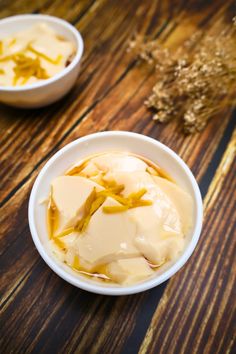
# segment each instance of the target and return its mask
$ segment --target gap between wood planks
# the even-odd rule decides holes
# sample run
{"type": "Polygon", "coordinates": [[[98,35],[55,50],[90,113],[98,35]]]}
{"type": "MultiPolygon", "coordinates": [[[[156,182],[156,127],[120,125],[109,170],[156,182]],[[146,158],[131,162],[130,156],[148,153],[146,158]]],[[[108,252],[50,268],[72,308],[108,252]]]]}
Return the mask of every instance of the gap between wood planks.
{"type": "MultiPolygon", "coordinates": [[[[217,199],[220,193],[221,188],[224,181],[227,177],[228,173],[232,172],[231,169],[235,158],[236,144],[236,130],[235,130],[224,154],[218,167],[215,175],[208,189],[208,191],[204,199],[205,215],[210,214],[211,210],[213,210],[217,199]]],[[[173,280],[169,281],[165,290],[163,297],[157,307],[153,317],[150,325],[142,342],[140,349],[140,354],[151,353],[153,349],[151,345],[155,335],[155,328],[158,328],[157,332],[159,331],[160,325],[160,318],[162,318],[164,323],[166,319],[162,317],[164,309],[168,307],[168,303],[173,302],[178,303],[179,299],[179,294],[176,294],[174,300],[171,300],[170,290],[175,281],[174,277],[173,280]]],[[[194,298],[199,298],[198,312],[203,304],[204,298],[198,294],[194,293],[194,298]]],[[[184,279],[181,281],[186,283],[185,279],[187,279],[187,270],[184,275],[184,279]]],[[[214,274],[209,273],[209,287],[211,283],[210,280],[210,274],[213,278],[214,274]]],[[[191,324],[193,327],[195,315],[191,322],[191,324]]],[[[191,332],[189,327],[187,334],[191,332]]],[[[201,327],[201,333],[203,333],[203,329],[201,327]]],[[[185,294],[187,291],[186,286],[185,288],[185,294]]],[[[214,297],[211,302],[214,303],[214,297]]],[[[166,348],[163,345],[162,349],[166,348]]],[[[205,324],[208,323],[206,319],[205,324]]],[[[198,264],[200,261],[198,258],[198,264]]],[[[201,288],[200,291],[204,291],[201,288]]],[[[175,335],[173,332],[173,338],[175,335]]],[[[181,346],[181,351],[183,348],[181,346]]]]}

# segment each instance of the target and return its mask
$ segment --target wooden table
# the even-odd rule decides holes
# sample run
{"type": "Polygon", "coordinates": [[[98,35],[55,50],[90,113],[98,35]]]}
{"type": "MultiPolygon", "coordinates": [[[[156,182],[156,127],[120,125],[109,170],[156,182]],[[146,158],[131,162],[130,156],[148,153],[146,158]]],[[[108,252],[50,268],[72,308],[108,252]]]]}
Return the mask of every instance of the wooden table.
{"type": "Polygon", "coordinates": [[[153,68],[142,62],[126,51],[129,41],[135,33],[146,34],[159,39],[168,47],[179,45],[199,28],[210,34],[231,19],[235,10],[234,1],[193,1],[91,0],[81,1],[65,0],[47,1],[14,0],[10,2],[0,0],[0,17],[27,12],[52,14],[68,20],[81,31],[85,41],[85,50],[81,73],[73,90],[61,101],[46,108],[35,110],[22,110],[0,106],[0,137],[1,223],[1,323],[0,353],[122,353],[126,354],[145,353],[233,353],[235,322],[235,241],[233,237],[235,176],[235,137],[232,111],[226,110],[209,123],[206,129],[200,134],[185,137],[176,122],[166,125],[159,125],[153,122],[143,102],[150,93],[155,79],[153,68]],[[171,280],[151,290],[134,296],[114,297],[99,296],[82,291],[68,284],[51,271],[40,257],[32,242],[27,219],[27,205],[31,188],[37,174],[48,159],[60,148],[77,138],[90,133],[104,130],[128,130],[145,134],[163,142],[178,153],[191,168],[199,183],[204,200],[205,214],[204,226],[200,241],[191,259],[171,280]]]}

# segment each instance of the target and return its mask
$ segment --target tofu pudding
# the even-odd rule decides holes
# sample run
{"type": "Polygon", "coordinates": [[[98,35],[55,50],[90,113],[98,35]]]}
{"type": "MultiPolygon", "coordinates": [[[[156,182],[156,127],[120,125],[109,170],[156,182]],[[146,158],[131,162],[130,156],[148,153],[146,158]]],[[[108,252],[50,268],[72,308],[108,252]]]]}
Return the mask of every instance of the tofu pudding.
{"type": "Polygon", "coordinates": [[[79,162],[63,175],[56,178],[51,182],[51,189],[47,209],[47,216],[50,248],[53,254],[59,261],[63,262],[74,271],[97,282],[105,282],[120,285],[130,285],[144,280],[154,275],[179,257],[183,251],[187,242],[186,235],[192,225],[193,217],[193,201],[190,195],[176,184],[167,173],[150,161],[140,156],[123,152],[110,152],[91,156],[79,162]]]}
{"type": "Polygon", "coordinates": [[[17,32],[5,38],[0,38],[0,86],[23,86],[27,84],[33,84],[43,80],[49,79],[59,73],[71,63],[75,55],[76,49],[74,44],[70,41],[56,33],[53,28],[42,22],[35,25],[25,30],[17,32]]]}

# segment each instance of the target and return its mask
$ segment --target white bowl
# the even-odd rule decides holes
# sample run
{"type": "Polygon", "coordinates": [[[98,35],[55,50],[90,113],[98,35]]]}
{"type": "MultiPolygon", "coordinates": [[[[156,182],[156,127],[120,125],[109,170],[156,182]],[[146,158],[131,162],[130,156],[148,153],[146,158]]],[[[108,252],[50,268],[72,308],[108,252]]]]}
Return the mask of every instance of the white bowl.
{"type": "Polygon", "coordinates": [[[48,161],[39,174],[35,182],[30,196],[28,213],[30,229],[34,243],[40,254],[50,268],[62,278],[68,282],[80,288],[94,293],[110,295],[124,295],[137,293],[154,287],[164,282],[176,273],[185,263],[191,255],[198,241],[200,235],[202,224],[203,211],[201,195],[196,181],[190,170],[180,157],[168,147],[153,139],[137,133],[112,131],[92,134],[78,139],[70,143],[60,150],[48,161]],[[50,189],[50,183],[56,177],[63,174],[72,165],[80,159],[92,154],[106,151],[126,151],[141,155],[156,163],[170,174],[182,188],[186,190],[192,197],[194,201],[194,220],[192,229],[187,236],[188,238],[188,243],[184,251],[178,260],[160,274],[134,285],[128,286],[120,286],[100,284],[77,274],[64,264],[55,259],[52,255],[48,247],[48,237],[46,221],[46,205],[40,202],[49,196],[50,189]]]}
{"type": "Polygon", "coordinates": [[[44,22],[54,29],[58,34],[73,42],[76,48],[76,53],[71,63],[64,69],[53,77],[37,83],[21,86],[0,86],[0,101],[6,104],[13,106],[25,108],[36,108],[45,106],[58,100],[66,94],[73,86],[78,76],[80,67],[80,63],[83,52],[83,40],[77,29],[64,20],[52,16],[32,14],[33,15],[20,15],[9,17],[0,21],[0,38],[3,38],[12,34],[26,29],[40,22],[44,22]]]}

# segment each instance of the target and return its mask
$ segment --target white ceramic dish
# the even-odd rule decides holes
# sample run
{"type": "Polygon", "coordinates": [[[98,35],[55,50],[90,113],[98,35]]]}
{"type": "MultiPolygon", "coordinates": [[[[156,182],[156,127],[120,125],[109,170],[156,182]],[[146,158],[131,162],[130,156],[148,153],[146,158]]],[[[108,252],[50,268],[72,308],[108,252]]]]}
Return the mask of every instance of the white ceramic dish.
{"type": "Polygon", "coordinates": [[[58,34],[73,42],[76,47],[76,53],[74,58],[70,64],[58,74],[44,81],[28,85],[12,87],[14,86],[0,86],[0,101],[6,104],[13,106],[25,108],[36,108],[45,106],[58,100],[66,94],[73,86],[78,76],[80,67],[80,63],[83,52],[83,40],[77,29],[64,20],[52,16],[32,14],[33,15],[19,15],[6,18],[0,21],[0,38],[8,36],[14,33],[28,28],[40,22],[44,22],[54,29],[58,34]]]}
{"type": "Polygon", "coordinates": [[[185,263],[191,255],[198,241],[201,232],[203,211],[201,195],[196,181],[190,170],[180,157],[174,152],[166,146],[155,140],[140,134],[125,132],[112,131],[89,135],[74,141],[60,150],[48,161],[39,174],[34,184],[29,201],[28,215],[30,228],[33,240],[41,256],[53,271],[66,281],[80,288],[94,293],[110,295],[124,295],[137,293],[154,287],[164,282],[176,273],[185,263]],[[127,151],[141,155],[156,163],[170,174],[180,186],[190,193],[194,201],[194,224],[188,236],[188,243],[185,250],[178,260],[167,269],[161,273],[140,283],[130,286],[119,286],[98,284],[75,273],[68,267],[55,259],[51,254],[47,246],[48,235],[46,221],[46,205],[39,202],[48,197],[50,189],[50,183],[56,176],[64,174],[65,171],[78,160],[92,154],[106,151],[127,151]]]}

